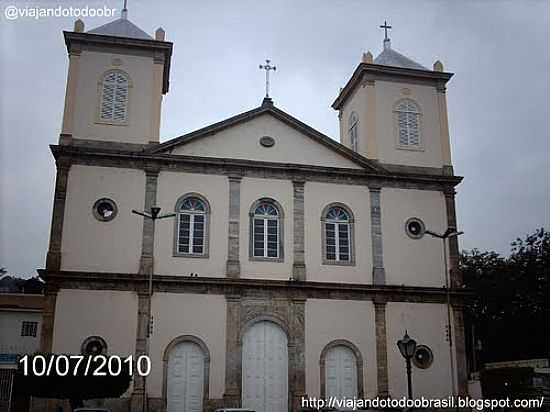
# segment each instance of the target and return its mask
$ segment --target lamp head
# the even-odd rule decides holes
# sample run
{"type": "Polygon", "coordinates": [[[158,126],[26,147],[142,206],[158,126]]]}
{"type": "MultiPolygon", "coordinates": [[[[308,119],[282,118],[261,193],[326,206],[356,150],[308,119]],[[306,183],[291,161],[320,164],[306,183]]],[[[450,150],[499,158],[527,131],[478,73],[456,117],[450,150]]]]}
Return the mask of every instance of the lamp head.
{"type": "Polygon", "coordinates": [[[151,215],[152,219],[156,219],[158,216],[160,212],[161,208],[159,207],[154,206],[152,207],[151,208],[151,215]]]}
{"type": "Polygon", "coordinates": [[[415,352],[416,348],[417,345],[415,340],[409,337],[409,336],[406,330],[404,337],[400,340],[397,343],[397,345],[401,354],[405,359],[409,359],[413,357],[415,352]]]}

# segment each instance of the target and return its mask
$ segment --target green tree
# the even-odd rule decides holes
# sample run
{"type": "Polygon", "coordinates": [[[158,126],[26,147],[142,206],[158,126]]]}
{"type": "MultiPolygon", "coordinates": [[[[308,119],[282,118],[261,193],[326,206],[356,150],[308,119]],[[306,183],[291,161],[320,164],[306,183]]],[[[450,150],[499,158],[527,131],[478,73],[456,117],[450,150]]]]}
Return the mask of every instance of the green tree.
{"type": "Polygon", "coordinates": [[[550,233],[542,228],[524,238],[513,242],[510,256],[505,258],[494,252],[481,252],[476,249],[461,254],[461,268],[466,286],[474,291],[474,297],[466,312],[468,329],[475,328],[475,334],[482,344],[480,355],[480,361],[496,361],[550,357],[550,233]]]}

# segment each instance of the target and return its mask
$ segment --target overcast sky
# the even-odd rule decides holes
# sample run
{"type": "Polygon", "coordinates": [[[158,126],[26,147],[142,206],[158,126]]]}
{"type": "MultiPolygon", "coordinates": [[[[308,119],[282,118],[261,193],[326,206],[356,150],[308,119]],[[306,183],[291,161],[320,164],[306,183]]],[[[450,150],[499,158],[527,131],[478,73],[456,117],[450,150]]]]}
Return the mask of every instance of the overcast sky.
{"type": "MultiPolygon", "coordinates": [[[[376,56],[382,49],[383,31],[377,27],[386,19],[394,27],[390,34],[393,48],[430,68],[437,58],[456,76],[448,84],[447,95],[455,172],[466,178],[457,189],[457,211],[463,249],[478,248],[508,254],[510,242],[542,226],[550,227],[550,45],[550,1],[368,1],[364,0],[166,1],[129,0],[129,19],[150,34],[161,25],[174,45],[170,90],[163,103],[161,140],[171,138],[260,105],[263,95],[264,75],[257,67],[268,56],[278,66],[271,85],[275,105],[330,136],[338,139],[337,114],[330,105],[357,65],[363,52],[369,50],[376,56]]],[[[122,8],[122,0],[59,1],[0,0],[2,11],[0,18],[0,185],[0,264],[16,275],[33,276],[45,263],[53,198],[55,167],[48,145],[57,143],[61,125],[68,60],[61,30],[72,30],[74,18],[56,18],[7,20],[3,14],[7,5],[53,7],[60,5],[122,8]]],[[[113,19],[85,18],[86,31],[113,19]]]]}

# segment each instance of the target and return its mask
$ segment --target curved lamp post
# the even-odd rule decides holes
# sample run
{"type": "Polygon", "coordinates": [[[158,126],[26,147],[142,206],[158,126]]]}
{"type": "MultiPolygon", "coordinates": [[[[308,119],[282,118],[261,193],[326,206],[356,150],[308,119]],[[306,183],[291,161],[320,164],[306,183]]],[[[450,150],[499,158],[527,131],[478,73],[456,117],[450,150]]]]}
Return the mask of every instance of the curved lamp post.
{"type": "Polygon", "coordinates": [[[403,338],[397,341],[397,345],[401,354],[406,360],[406,366],[408,389],[408,398],[412,400],[412,387],[411,364],[411,359],[414,355],[416,348],[417,344],[415,340],[409,337],[409,336],[406,330],[403,338]]]}

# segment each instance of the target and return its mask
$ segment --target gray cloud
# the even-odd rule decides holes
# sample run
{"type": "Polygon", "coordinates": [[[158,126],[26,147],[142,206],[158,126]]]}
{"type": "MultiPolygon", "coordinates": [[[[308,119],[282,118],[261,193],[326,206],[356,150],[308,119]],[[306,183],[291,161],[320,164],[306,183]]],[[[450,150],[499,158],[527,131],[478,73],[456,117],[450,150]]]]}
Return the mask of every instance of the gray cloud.
{"type": "MultiPolygon", "coordinates": [[[[463,248],[493,249],[507,254],[510,241],[550,222],[549,144],[550,92],[548,39],[550,35],[550,3],[541,1],[462,1],[356,1],[294,0],[266,2],[250,1],[175,1],[153,2],[130,0],[129,18],[150,34],[161,25],[174,45],[170,92],[164,99],[161,137],[167,139],[259,105],[263,94],[263,75],[256,66],[269,56],[279,68],[273,78],[273,95],[276,105],[330,136],[338,137],[337,115],[329,106],[358,63],[362,52],[370,49],[376,55],[381,49],[383,32],[377,26],[386,19],[395,27],[391,33],[393,47],[429,68],[436,59],[442,59],[446,70],[457,73],[448,86],[448,102],[455,171],[466,177],[457,195],[459,225],[466,232],[460,241],[463,248]]],[[[48,243],[55,169],[47,144],[55,144],[60,130],[67,66],[67,59],[61,31],[73,29],[71,18],[5,20],[2,14],[0,47],[1,133],[0,140],[0,263],[14,273],[33,275],[36,268],[43,267],[48,243]]],[[[2,12],[7,5],[28,6],[98,6],[121,7],[122,1],[28,1],[1,2],[2,12]]],[[[110,19],[86,18],[87,30],[102,24],[110,19]]]]}

